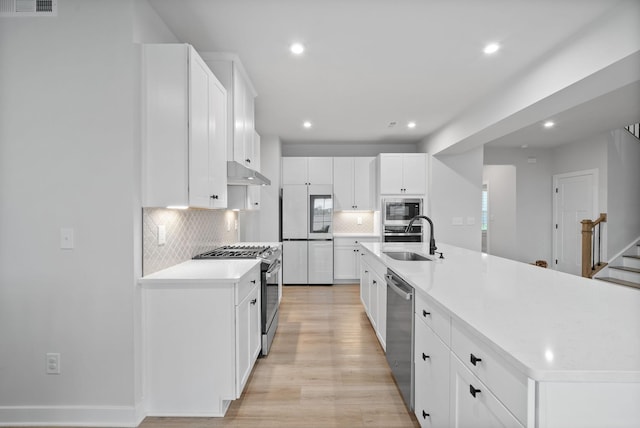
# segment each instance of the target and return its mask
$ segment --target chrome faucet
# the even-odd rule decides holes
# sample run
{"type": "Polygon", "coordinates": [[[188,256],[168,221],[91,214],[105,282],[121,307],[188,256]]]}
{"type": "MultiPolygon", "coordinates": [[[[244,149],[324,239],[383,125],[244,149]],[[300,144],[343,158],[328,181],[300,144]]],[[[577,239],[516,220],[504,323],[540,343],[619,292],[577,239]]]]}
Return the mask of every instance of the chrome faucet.
{"type": "Polygon", "coordinates": [[[429,252],[430,255],[435,255],[435,251],[437,248],[435,243],[434,234],[434,228],[432,220],[426,216],[422,215],[417,215],[411,219],[408,225],[405,230],[405,234],[409,232],[414,222],[419,219],[426,219],[430,226],[429,252]]]}

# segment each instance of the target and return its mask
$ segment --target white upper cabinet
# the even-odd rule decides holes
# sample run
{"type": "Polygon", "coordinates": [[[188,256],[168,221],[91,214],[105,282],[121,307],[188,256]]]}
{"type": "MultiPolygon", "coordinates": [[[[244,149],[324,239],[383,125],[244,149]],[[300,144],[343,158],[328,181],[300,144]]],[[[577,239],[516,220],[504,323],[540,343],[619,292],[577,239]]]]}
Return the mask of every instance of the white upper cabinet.
{"type": "Polygon", "coordinates": [[[379,174],[379,193],[383,195],[387,194],[394,195],[424,195],[426,191],[427,162],[425,153],[395,153],[391,154],[380,154],[378,158],[379,166],[378,170],[379,174]]]}
{"type": "Polygon", "coordinates": [[[374,157],[336,157],[334,160],[333,172],[334,194],[335,199],[334,204],[335,210],[373,210],[372,197],[372,191],[371,168],[374,157]]]}
{"type": "Polygon", "coordinates": [[[226,146],[227,134],[227,94],[225,89],[192,47],[186,44],[149,44],[143,46],[143,207],[185,206],[201,208],[227,208],[226,146]]]}
{"type": "Polygon", "coordinates": [[[255,121],[254,114],[254,107],[256,92],[237,55],[221,53],[204,53],[203,57],[208,65],[227,90],[228,94],[227,108],[230,113],[228,120],[229,133],[227,142],[228,160],[233,160],[259,172],[259,167],[256,167],[257,160],[255,155],[254,144],[255,121]]]}
{"type": "Polygon", "coordinates": [[[329,157],[282,157],[282,185],[294,184],[311,185],[327,184],[329,185],[333,184],[333,158],[329,157]]]}

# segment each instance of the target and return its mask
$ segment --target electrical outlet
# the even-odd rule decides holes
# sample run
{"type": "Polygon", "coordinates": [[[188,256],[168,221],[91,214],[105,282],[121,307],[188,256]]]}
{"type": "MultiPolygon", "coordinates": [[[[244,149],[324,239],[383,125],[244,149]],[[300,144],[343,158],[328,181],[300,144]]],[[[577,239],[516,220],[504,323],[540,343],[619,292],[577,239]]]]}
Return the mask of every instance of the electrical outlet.
{"type": "Polygon", "coordinates": [[[158,245],[161,246],[166,244],[166,225],[159,225],[157,226],[158,230],[158,235],[157,233],[158,241],[158,245]]]}
{"type": "Polygon", "coordinates": [[[60,353],[46,353],[46,374],[56,375],[61,373],[60,366],[60,353]]]}
{"type": "Polygon", "coordinates": [[[238,228],[238,220],[234,220],[234,230],[237,230],[238,228]]]}
{"type": "Polygon", "coordinates": [[[363,223],[362,217],[357,217],[357,225],[362,225],[363,223]]]}
{"type": "Polygon", "coordinates": [[[74,249],[74,232],[73,228],[60,228],[60,249],[74,249]]]}

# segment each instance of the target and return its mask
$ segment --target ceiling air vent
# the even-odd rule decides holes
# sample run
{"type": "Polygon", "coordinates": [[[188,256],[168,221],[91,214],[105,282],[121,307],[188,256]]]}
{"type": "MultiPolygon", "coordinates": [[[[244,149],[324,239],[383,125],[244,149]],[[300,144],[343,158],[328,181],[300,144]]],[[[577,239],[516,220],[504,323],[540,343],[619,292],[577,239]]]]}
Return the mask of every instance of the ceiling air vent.
{"type": "Polygon", "coordinates": [[[46,16],[57,16],[57,0],[0,0],[0,17],[23,17],[46,16]]]}

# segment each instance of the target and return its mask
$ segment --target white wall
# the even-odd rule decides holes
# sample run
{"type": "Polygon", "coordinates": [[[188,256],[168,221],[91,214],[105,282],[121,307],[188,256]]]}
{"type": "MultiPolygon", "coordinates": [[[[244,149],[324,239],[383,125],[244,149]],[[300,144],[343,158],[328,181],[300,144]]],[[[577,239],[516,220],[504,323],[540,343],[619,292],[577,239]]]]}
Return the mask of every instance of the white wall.
{"type": "Polygon", "coordinates": [[[287,157],[292,157],[299,156],[306,157],[323,156],[330,157],[353,156],[376,156],[381,153],[413,153],[417,151],[416,143],[395,142],[391,143],[352,143],[345,142],[337,143],[333,142],[329,143],[301,143],[282,142],[282,156],[287,157]]]}
{"type": "Polygon", "coordinates": [[[512,81],[506,82],[499,93],[492,93],[475,104],[453,121],[427,138],[425,152],[437,154],[445,150],[449,153],[457,153],[479,146],[590,100],[615,90],[640,79],[637,71],[640,66],[640,27],[636,21],[640,13],[640,1],[625,1],[609,14],[598,20],[544,58],[539,60],[512,81]]]}
{"type": "Polygon", "coordinates": [[[624,130],[617,130],[612,133],[612,139],[608,145],[608,184],[609,188],[608,197],[608,219],[606,227],[608,234],[608,254],[611,258],[640,236],[640,141],[624,130]]]}
{"type": "Polygon", "coordinates": [[[428,203],[430,216],[434,223],[436,244],[441,242],[481,252],[481,200],[482,194],[483,152],[481,147],[462,154],[437,156],[431,157],[430,168],[428,203]],[[463,225],[453,225],[454,218],[462,218],[463,225]]]}
{"type": "Polygon", "coordinates": [[[265,136],[261,138],[261,165],[262,173],[271,180],[271,185],[262,187],[261,192],[261,208],[259,218],[259,240],[266,242],[275,242],[279,241],[280,232],[279,219],[279,201],[281,177],[281,160],[282,150],[280,138],[272,136],[265,136]]]}
{"type": "MultiPolygon", "coordinates": [[[[129,425],[136,421],[140,376],[136,356],[136,319],[135,282],[141,271],[141,244],[138,105],[139,86],[137,48],[133,45],[134,9],[132,0],[111,1],[58,0],[57,18],[0,18],[0,205],[0,409],[0,423],[35,423],[129,425]],[[45,355],[48,351],[61,353],[61,375],[45,375],[45,355]],[[60,250],[60,228],[74,228],[74,250],[60,250]]],[[[146,5],[137,10],[145,14],[146,5]]]]}
{"type": "Polygon", "coordinates": [[[518,253],[516,220],[517,216],[516,191],[516,167],[512,165],[485,165],[483,169],[483,183],[487,184],[488,190],[488,253],[494,255],[507,258],[513,258],[518,253]]]}
{"type": "Polygon", "coordinates": [[[509,258],[525,262],[531,262],[538,259],[550,261],[552,254],[552,163],[552,149],[497,148],[484,146],[484,165],[514,165],[516,169],[516,235],[517,249],[509,258]]]}

